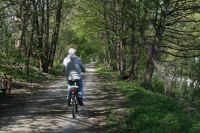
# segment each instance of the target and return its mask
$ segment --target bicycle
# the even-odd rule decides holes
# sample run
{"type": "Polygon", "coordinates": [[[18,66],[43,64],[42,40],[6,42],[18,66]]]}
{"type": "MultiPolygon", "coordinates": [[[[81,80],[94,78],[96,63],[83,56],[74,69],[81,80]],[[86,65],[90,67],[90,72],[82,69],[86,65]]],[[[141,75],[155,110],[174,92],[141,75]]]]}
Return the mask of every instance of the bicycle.
{"type": "Polygon", "coordinates": [[[78,113],[78,98],[77,100],[78,96],[78,88],[79,88],[76,84],[76,82],[73,82],[73,84],[71,84],[67,87],[69,87],[69,90],[71,94],[71,101],[72,113],[72,117],[75,118],[76,118],[76,114],[78,113]]]}

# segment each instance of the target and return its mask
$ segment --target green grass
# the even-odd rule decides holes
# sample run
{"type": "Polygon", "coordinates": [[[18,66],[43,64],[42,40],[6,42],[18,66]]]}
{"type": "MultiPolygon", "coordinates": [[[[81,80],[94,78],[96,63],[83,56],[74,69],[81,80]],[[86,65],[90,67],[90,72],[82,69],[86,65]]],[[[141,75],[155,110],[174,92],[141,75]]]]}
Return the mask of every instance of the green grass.
{"type": "Polygon", "coordinates": [[[101,68],[97,68],[97,71],[98,75],[99,75],[105,78],[110,79],[117,79],[119,76],[120,75],[116,72],[111,72],[111,70],[105,68],[99,67],[101,68]]]}
{"type": "MultiPolygon", "coordinates": [[[[107,124],[109,128],[108,128],[107,132],[123,132],[144,133],[200,133],[200,117],[198,114],[199,110],[197,109],[193,112],[188,111],[188,108],[186,104],[164,96],[160,94],[148,91],[141,87],[136,83],[129,82],[123,81],[116,81],[111,82],[111,86],[116,88],[120,90],[120,92],[124,94],[124,97],[126,101],[121,107],[110,107],[114,109],[108,117],[107,124]],[[116,108],[122,108],[124,113],[117,114],[115,111],[116,108]]],[[[106,73],[106,78],[110,75],[115,75],[110,72],[110,74],[106,73]]]]}

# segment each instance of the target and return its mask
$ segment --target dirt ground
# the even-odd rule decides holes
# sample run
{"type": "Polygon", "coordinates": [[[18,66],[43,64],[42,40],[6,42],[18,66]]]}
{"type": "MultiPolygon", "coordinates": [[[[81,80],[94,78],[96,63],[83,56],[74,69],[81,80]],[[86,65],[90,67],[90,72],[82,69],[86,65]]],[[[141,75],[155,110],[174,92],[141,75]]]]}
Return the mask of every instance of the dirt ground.
{"type": "MultiPolygon", "coordinates": [[[[73,119],[71,113],[71,108],[67,106],[66,101],[66,89],[67,83],[64,77],[60,77],[60,79],[51,83],[44,87],[44,89],[40,89],[33,91],[28,91],[26,90],[24,94],[19,96],[13,96],[5,101],[0,101],[0,133],[34,133],[43,132],[66,133],[75,133],[106,132],[106,118],[109,114],[111,99],[116,103],[115,99],[112,99],[110,94],[112,93],[114,92],[109,89],[104,88],[102,85],[105,81],[97,76],[95,72],[95,67],[91,66],[87,68],[87,72],[84,76],[84,106],[79,107],[79,113],[76,119],[73,119]]],[[[120,94],[116,93],[114,94],[120,97],[120,94]]],[[[112,94],[112,98],[114,95],[112,94]]]]}

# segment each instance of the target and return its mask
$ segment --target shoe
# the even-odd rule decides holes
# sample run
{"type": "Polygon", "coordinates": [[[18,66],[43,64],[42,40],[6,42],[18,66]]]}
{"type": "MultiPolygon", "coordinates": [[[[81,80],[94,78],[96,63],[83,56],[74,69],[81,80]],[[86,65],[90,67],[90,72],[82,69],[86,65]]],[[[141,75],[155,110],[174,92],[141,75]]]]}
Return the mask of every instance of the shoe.
{"type": "Polygon", "coordinates": [[[83,102],[82,98],[78,98],[77,101],[78,99],[78,104],[81,106],[85,105],[83,103],[83,102]]]}
{"type": "Polygon", "coordinates": [[[71,106],[71,99],[67,99],[67,102],[68,106],[71,106]]]}

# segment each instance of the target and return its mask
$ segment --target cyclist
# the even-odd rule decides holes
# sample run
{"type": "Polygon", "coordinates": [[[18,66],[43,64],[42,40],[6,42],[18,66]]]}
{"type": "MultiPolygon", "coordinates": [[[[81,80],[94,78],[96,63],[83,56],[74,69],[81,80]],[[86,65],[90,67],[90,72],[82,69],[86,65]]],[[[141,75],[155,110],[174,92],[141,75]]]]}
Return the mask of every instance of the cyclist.
{"type": "MultiPolygon", "coordinates": [[[[68,55],[64,58],[63,63],[63,64],[65,68],[65,75],[68,82],[68,86],[69,85],[74,82],[76,82],[79,88],[78,91],[78,101],[79,105],[83,106],[83,84],[81,72],[86,72],[85,68],[81,62],[81,61],[79,57],[75,55],[76,50],[74,48],[70,48],[68,52],[68,55]]],[[[69,90],[68,89],[67,98],[68,102],[68,106],[72,105],[71,104],[71,94],[69,90]]]]}

